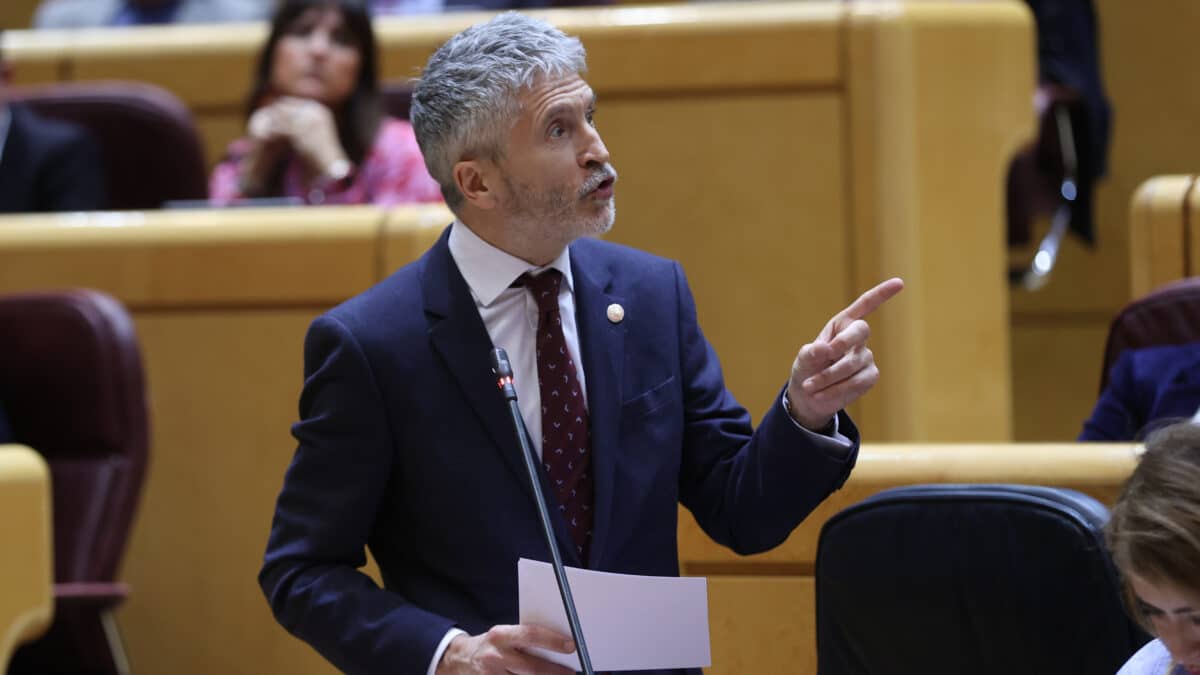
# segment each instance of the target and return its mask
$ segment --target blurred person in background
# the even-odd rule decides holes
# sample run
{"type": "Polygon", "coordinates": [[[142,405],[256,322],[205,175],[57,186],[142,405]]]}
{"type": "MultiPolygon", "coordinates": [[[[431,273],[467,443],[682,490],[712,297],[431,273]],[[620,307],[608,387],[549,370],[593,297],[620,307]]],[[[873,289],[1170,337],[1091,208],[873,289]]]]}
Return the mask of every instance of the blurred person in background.
{"type": "Polygon", "coordinates": [[[262,20],[267,16],[272,5],[271,0],[44,0],[35,14],[33,27],[41,29],[60,29],[163,24],[214,23],[262,20]]]}
{"type": "Polygon", "coordinates": [[[273,19],[270,35],[260,55],[254,83],[247,101],[247,136],[232,143],[225,158],[214,170],[210,182],[210,199],[219,206],[251,198],[295,198],[309,204],[382,204],[441,201],[440,188],[427,172],[410,123],[385,116],[378,86],[377,52],[371,19],[363,3],[352,0],[285,0],[273,19]]]}
{"type": "Polygon", "coordinates": [[[85,130],[68,123],[41,118],[23,104],[8,102],[8,85],[11,71],[0,48],[0,213],[20,213],[104,209],[107,204],[107,184],[99,147],[85,130]]]}
{"type": "Polygon", "coordinates": [[[1084,441],[1120,442],[1140,439],[1165,422],[1187,417],[1200,422],[1200,342],[1180,345],[1166,345],[1124,350],[1110,370],[1108,382],[1077,440],[1084,441]]]}
{"type": "Polygon", "coordinates": [[[557,7],[568,7],[612,4],[612,0],[371,0],[371,11],[375,16],[425,14],[458,11],[493,11],[509,9],[527,9],[557,7]]]}
{"type": "Polygon", "coordinates": [[[1122,574],[1131,613],[1156,639],[1146,644],[1118,671],[1118,675],[1200,675],[1200,426],[1186,422],[1163,428],[1148,437],[1145,451],[1112,510],[1106,533],[1115,564],[1122,574]]]}

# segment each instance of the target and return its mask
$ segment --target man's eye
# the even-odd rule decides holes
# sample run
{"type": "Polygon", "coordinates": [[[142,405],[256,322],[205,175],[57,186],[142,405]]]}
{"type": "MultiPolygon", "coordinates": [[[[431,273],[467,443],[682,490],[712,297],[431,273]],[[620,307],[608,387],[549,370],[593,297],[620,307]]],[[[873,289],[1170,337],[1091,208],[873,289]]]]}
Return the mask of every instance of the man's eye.
{"type": "Polygon", "coordinates": [[[589,111],[586,116],[587,123],[591,126],[595,128],[594,112],[589,111]]]}
{"type": "Polygon", "coordinates": [[[560,125],[555,125],[550,128],[548,135],[552,138],[560,138],[565,135],[565,129],[560,125]]]}

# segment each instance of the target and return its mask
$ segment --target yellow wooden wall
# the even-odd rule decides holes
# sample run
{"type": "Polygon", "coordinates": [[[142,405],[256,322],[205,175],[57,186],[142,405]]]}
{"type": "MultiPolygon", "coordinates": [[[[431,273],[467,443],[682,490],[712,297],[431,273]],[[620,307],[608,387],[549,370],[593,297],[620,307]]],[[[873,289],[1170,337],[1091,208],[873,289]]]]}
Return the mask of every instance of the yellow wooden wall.
{"type": "Polygon", "coordinates": [[[1108,175],[1098,187],[1095,204],[1098,246],[1091,250],[1072,237],[1061,250],[1059,269],[1048,286],[1040,292],[1012,291],[1012,337],[1015,438],[1023,440],[1059,440],[1076,438],[1097,397],[1104,344],[1109,320],[1132,296],[1130,273],[1129,207],[1135,191],[1143,181],[1158,174],[1193,174],[1200,165],[1200,90],[1186,65],[1194,61],[1193,41],[1200,26],[1200,4],[1190,0],[1156,0],[1152,2],[1129,2],[1125,0],[1095,0],[1100,30],[1102,67],[1114,111],[1108,175]]]}

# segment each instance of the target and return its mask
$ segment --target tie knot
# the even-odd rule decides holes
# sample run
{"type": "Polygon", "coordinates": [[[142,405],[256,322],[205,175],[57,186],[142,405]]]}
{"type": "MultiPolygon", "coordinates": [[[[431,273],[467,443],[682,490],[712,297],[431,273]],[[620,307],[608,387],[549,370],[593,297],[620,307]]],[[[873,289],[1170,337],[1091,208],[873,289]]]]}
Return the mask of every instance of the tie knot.
{"type": "Polygon", "coordinates": [[[555,269],[549,269],[536,276],[523,274],[521,279],[524,286],[528,287],[538,305],[540,313],[559,310],[558,300],[559,290],[562,278],[561,273],[555,269]]]}

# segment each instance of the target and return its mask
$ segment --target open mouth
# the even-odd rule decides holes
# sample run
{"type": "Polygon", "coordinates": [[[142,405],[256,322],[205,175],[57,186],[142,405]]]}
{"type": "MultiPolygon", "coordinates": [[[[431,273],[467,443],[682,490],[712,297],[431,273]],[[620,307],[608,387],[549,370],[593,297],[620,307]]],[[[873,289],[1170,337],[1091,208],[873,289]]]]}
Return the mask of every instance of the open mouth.
{"type": "Polygon", "coordinates": [[[615,176],[610,175],[606,175],[593,187],[585,193],[587,197],[603,199],[611,198],[614,192],[615,176]]]}

